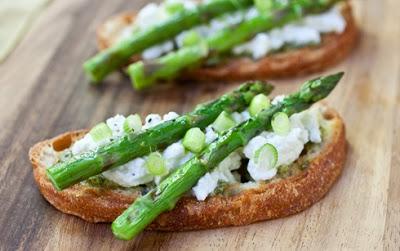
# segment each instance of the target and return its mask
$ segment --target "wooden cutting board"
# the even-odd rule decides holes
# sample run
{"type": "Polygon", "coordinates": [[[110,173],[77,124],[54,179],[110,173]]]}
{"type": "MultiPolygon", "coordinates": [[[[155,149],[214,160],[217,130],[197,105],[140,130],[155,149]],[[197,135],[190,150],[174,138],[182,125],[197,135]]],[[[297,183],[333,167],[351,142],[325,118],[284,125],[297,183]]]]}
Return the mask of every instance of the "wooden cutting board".
{"type": "MultiPolygon", "coordinates": [[[[42,198],[34,182],[27,154],[29,147],[36,142],[69,130],[89,127],[106,118],[117,113],[127,114],[137,112],[145,114],[151,111],[161,113],[172,110],[179,112],[189,111],[195,104],[215,97],[226,91],[234,88],[239,83],[183,83],[179,85],[167,86],[144,93],[137,93],[132,90],[127,79],[119,74],[114,75],[99,87],[89,86],[81,70],[81,65],[84,60],[95,53],[94,31],[96,26],[108,16],[123,10],[137,9],[144,5],[145,1],[133,1],[57,0],[47,8],[14,53],[0,67],[0,213],[0,250],[30,249],[35,250],[109,250],[147,249],[190,250],[220,249],[233,250],[268,250],[272,249],[335,250],[343,249],[366,250],[376,249],[399,250],[400,246],[400,49],[400,0],[359,0],[353,2],[357,19],[362,29],[362,34],[358,47],[346,61],[328,71],[346,70],[346,76],[327,102],[338,109],[346,121],[349,146],[349,156],[342,176],[325,198],[308,210],[291,217],[240,227],[177,233],[145,232],[135,240],[128,242],[120,241],[113,238],[108,224],[89,224],[75,217],[60,213],[42,198]]],[[[294,91],[302,81],[313,76],[276,81],[276,94],[294,91]]]]}

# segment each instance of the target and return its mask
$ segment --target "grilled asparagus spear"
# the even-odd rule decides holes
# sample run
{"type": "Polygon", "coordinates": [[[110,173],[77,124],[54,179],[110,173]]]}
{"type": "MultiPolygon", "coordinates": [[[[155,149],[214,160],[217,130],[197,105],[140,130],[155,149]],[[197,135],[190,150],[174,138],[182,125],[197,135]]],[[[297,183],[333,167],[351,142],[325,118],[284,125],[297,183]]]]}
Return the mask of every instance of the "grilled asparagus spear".
{"type": "Polygon", "coordinates": [[[128,240],[133,238],[138,234],[159,215],[163,212],[173,209],[176,203],[181,197],[181,196],[192,188],[202,176],[211,171],[224,159],[230,154],[247,143],[254,137],[270,126],[271,120],[273,115],[278,112],[283,112],[289,115],[300,112],[306,109],[316,102],[324,98],[331,92],[342,77],[344,73],[339,73],[330,76],[319,78],[306,82],[297,93],[292,94],[288,96],[280,103],[260,112],[257,116],[231,129],[217,140],[209,145],[200,155],[194,157],[180,167],[157,186],[144,196],[139,198],[121,215],[112,223],[112,231],[117,238],[128,240]]]}

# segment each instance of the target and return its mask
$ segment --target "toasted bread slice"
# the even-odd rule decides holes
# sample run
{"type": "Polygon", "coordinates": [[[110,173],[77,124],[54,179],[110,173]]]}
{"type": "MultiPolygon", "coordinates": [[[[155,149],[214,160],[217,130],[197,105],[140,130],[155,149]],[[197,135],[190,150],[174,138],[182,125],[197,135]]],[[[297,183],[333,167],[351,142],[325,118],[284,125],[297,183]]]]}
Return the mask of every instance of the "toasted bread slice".
{"type": "MultiPolygon", "coordinates": [[[[218,227],[249,224],[254,222],[287,216],[302,211],[318,201],[327,193],[340,174],[345,161],[346,153],[345,128],[342,120],[336,112],[326,106],[322,106],[324,120],[322,124],[323,142],[302,155],[303,162],[307,167],[291,174],[284,178],[276,178],[268,182],[237,184],[230,185],[224,193],[212,195],[204,201],[197,201],[195,197],[188,194],[181,199],[173,210],[162,214],[150,225],[149,229],[172,231],[212,228],[218,227]]],[[[127,208],[137,197],[146,192],[142,187],[138,187],[130,189],[89,186],[85,181],[75,185],[62,191],[57,191],[46,176],[46,167],[57,160],[57,152],[67,148],[75,141],[84,136],[86,129],[62,134],[54,138],[40,142],[30,149],[29,156],[33,166],[34,177],[44,197],[53,205],[62,212],[75,215],[89,222],[111,222],[127,208]]]]}
{"type": "MultiPolygon", "coordinates": [[[[352,12],[351,5],[347,2],[340,5],[342,13],[347,23],[345,31],[340,34],[333,33],[323,34],[321,45],[288,50],[284,52],[274,53],[256,61],[248,57],[238,57],[232,58],[218,65],[210,67],[203,67],[185,72],[181,77],[182,79],[203,80],[237,80],[267,78],[273,78],[288,77],[321,71],[337,63],[342,60],[351,52],[355,45],[358,37],[358,32],[352,12]]],[[[97,36],[98,46],[100,50],[104,50],[114,44],[128,26],[134,22],[135,16],[135,12],[127,12],[112,17],[99,26],[97,30],[97,36]]],[[[132,57],[131,62],[137,61],[141,57],[137,56],[132,57]]]]}

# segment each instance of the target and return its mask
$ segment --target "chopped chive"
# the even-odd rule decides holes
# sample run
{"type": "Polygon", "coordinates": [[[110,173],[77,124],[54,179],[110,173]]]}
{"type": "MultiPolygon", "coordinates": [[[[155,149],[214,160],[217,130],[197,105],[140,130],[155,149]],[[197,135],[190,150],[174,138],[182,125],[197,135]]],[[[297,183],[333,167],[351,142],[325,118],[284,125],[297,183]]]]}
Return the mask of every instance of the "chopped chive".
{"type": "Polygon", "coordinates": [[[168,169],[167,171],[165,160],[162,155],[158,152],[152,152],[154,153],[150,153],[146,160],[146,167],[149,173],[155,176],[162,176],[168,173],[168,169]]]}
{"type": "Polygon", "coordinates": [[[165,4],[165,10],[170,14],[174,14],[178,12],[183,11],[185,9],[183,3],[175,2],[170,2],[165,4]]]}
{"type": "Polygon", "coordinates": [[[266,95],[262,94],[257,94],[252,100],[249,107],[249,113],[253,116],[257,115],[259,112],[270,107],[271,105],[270,100],[266,95]]]}
{"type": "Polygon", "coordinates": [[[192,128],[187,131],[183,139],[182,143],[185,148],[190,151],[194,153],[199,153],[205,147],[206,139],[205,135],[200,129],[196,127],[197,128],[192,128]]]}
{"type": "Polygon", "coordinates": [[[270,13],[271,9],[273,9],[273,1],[259,0],[254,0],[254,3],[258,11],[262,14],[266,14],[270,13]]]}
{"type": "Polygon", "coordinates": [[[112,131],[108,126],[106,123],[102,122],[92,128],[89,133],[94,141],[97,142],[99,142],[111,137],[112,137],[112,131]]]}
{"type": "Polygon", "coordinates": [[[197,44],[201,42],[202,40],[201,36],[197,32],[192,30],[192,31],[187,32],[184,37],[182,43],[183,41],[183,46],[192,46],[197,44]]]}
{"type": "Polygon", "coordinates": [[[255,165],[256,163],[258,167],[260,167],[268,169],[273,169],[275,166],[277,162],[278,158],[278,154],[277,149],[271,144],[267,143],[264,145],[256,151],[254,156],[255,158],[255,165]]]}
{"type": "Polygon", "coordinates": [[[220,113],[220,114],[214,122],[213,124],[213,128],[219,133],[220,133],[229,129],[235,126],[236,124],[236,123],[230,114],[224,111],[220,113]]]}
{"type": "Polygon", "coordinates": [[[274,115],[272,120],[271,123],[272,128],[274,132],[280,135],[285,135],[289,133],[291,127],[289,118],[286,113],[280,112],[279,112],[274,115]]]}
{"type": "Polygon", "coordinates": [[[127,133],[134,132],[138,132],[141,130],[142,126],[142,122],[140,116],[137,114],[133,114],[135,115],[129,115],[124,122],[123,127],[124,132],[127,133]]]}

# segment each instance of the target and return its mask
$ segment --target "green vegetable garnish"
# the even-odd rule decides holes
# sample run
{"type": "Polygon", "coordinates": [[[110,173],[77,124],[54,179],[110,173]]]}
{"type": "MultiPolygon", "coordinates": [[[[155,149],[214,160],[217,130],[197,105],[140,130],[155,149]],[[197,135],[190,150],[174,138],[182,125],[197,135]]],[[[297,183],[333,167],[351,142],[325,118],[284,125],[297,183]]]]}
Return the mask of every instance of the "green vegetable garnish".
{"type": "Polygon", "coordinates": [[[167,171],[165,160],[159,152],[154,152],[150,154],[146,160],[146,167],[149,173],[155,176],[162,176],[168,173],[168,169],[167,171]]]}
{"type": "Polygon", "coordinates": [[[183,46],[190,46],[195,45],[201,42],[202,40],[201,36],[195,31],[190,31],[186,33],[183,39],[183,46]]]}
{"type": "Polygon", "coordinates": [[[290,129],[290,122],[289,118],[287,114],[282,112],[279,112],[275,114],[272,120],[271,124],[273,131],[279,135],[285,135],[289,133],[290,129]]]}
{"type": "Polygon", "coordinates": [[[271,144],[267,143],[264,145],[256,151],[254,156],[255,158],[255,163],[260,167],[268,169],[273,169],[275,166],[277,162],[278,158],[278,154],[277,149],[271,144]]]}
{"type": "Polygon", "coordinates": [[[183,139],[182,143],[185,148],[190,151],[194,153],[198,153],[202,151],[205,146],[205,142],[206,138],[204,133],[198,128],[196,127],[197,128],[192,128],[187,131],[183,139]]]}
{"type": "Polygon", "coordinates": [[[273,5],[273,1],[267,0],[254,0],[254,3],[257,9],[261,14],[265,14],[270,13],[274,6],[273,5]]]}
{"type": "Polygon", "coordinates": [[[166,3],[165,6],[166,11],[170,14],[174,14],[178,12],[183,11],[185,9],[183,3],[175,2],[168,2],[170,3],[166,3]]]}
{"type": "Polygon", "coordinates": [[[99,142],[109,138],[112,137],[112,131],[108,126],[106,123],[102,122],[92,128],[89,133],[94,141],[97,142],[99,142]]]}
{"type": "Polygon", "coordinates": [[[124,132],[127,133],[134,132],[138,132],[141,130],[142,126],[142,122],[140,116],[137,114],[133,114],[135,115],[129,115],[124,122],[123,127],[124,132]]]}
{"type": "Polygon", "coordinates": [[[219,133],[220,133],[229,129],[235,126],[236,124],[236,123],[230,114],[224,111],[223,111],[217,118],[213,124],[213,128],[219,133]]]}
{"type": "Polygon", "coordinates": [[[249,112],[251,116],[254,116],[258,114],[261,110],[269,108],[271,105],[270,100],[266,95],[262,94],[257,94],[252,100],[249,107],[249,112]]]}

